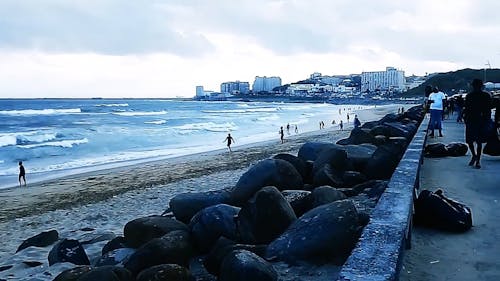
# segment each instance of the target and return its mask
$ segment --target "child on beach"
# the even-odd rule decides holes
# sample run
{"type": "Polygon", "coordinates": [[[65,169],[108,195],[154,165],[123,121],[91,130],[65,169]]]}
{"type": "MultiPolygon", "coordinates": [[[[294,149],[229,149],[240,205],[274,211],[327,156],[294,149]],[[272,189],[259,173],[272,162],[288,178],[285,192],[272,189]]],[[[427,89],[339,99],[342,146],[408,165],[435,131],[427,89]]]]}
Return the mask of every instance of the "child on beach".
{"type": "Polygon", "coordinates": [[[230,147],[233,141],[234,143],[235,141],[230,134],[229,132],[228,135],[223,142],[226,142],[227,140],[227,146],[230,152],[232,152],[231,147],[230,147]]]}
{"type": "Polygon", "coordinates": [[[282,145],[284,142],[284,133],[282,125],[279,132],[281,141],[282,145]]]}
{"type": "Polygon", "coordinates": [[[22,179],[24,182],[24,186],[26,186],[25,171],[25,169],[22,163],[22,161],[19,161],[19,186],[21,187],[22,179]]]}
{"type": "Polygon", "coordinates": [[[354,127],[357,128],[361,126],[361,123],[357,116],[358,115],[355,115],[354,122],[354,127]]]}
{"type": "Polygon", "coordinates": [[[343,122],[341,119],[339,125],[341,132],[343,129],[343,122]]]}
{"type": "Polygon", "coordinates": [[[298,134],[298,127],[299,126],[295,125],[295,133],[298,134]]]}

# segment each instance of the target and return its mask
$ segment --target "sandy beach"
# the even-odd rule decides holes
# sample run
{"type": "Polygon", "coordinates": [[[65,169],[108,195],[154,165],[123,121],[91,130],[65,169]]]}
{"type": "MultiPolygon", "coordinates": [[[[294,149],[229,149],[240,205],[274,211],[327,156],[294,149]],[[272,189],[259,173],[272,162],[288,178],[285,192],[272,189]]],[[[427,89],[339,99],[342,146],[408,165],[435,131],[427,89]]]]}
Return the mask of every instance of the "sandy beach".
{"type": "MultiPolygon", "coordinates": [[[[126,222],[138,217],[156,214],[160,214],[168,208],[168,203],[173,196],[182,192],[211,190],[232,187],[249,166],[258,161],[279,153],[287,153],[296,154],[301,145],[308,141],[334,142],[349,135],[349,127],[339,130],[337,125],[330,125],[323,130],[287,136],[284,144],[280,143],[279,139],[234,147],[231,154],[225,148],[214,151],[141,164],[74,175],[52,180],[31,184],[26,188],[13,188],[0,191],[0,240],[5,241],[0,248],[0,264],[15,264],[16,267],[4,272],[0,276],[13,272],[17,276],[25,276],[31,271],[36,272],[47,271],[57,273],[71,265],[62,264],[46,268],[31,269],[22,266],[22,261],[31,260],[44,261],[50,247],[26,250],[14,255],[16,249],[24,239],[51,229],[57,229],[61,237],[69,237],[83,241],[102,241],[85,245],[85,249],[91,260],[97,258],[103,245],[112,237],[120,235],[126,222]]],[[[378,119],[385,114],[397,111],[397,106],[385,106],[369,110],[356,112],[363,122],[378,119]]]]}

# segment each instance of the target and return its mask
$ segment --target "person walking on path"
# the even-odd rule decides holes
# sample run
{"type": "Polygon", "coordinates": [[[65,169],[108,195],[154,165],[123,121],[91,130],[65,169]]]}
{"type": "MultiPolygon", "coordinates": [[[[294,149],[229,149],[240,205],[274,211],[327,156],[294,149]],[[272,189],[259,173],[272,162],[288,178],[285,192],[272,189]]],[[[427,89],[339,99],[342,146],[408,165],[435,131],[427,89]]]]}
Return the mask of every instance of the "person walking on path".
{"type": "Polygon", "coordinates": [[[235,144],[235,140],[234,139],[230,134],[229,132],[228,135],[223,142],[227,142],[227,146],[230,152],[232,152],[231,148],[231,144],[234,142],[235,144]]]}
{"type": "Polygon", "coordinates": [[[443,100],[446,99],[444,93],[440,91],[436,86],[433,91],[429,96],[430,110],[430,115],[431,113],[430,120],[429,128],[431,132],[428,137],[434,137],[434,130],[437,129],[439,130],[439,137],[443,137],[442,132],[442,124],[443,104],[443,100]]]}
{"type": "Polygon", "coordinates": [[[455,107],[457,114],[456,122],[460,123],[463,122],[463,114],[464,100],[462,96],[460,95],[456,98],[455,107]]]}
{"type": "Polygon", "coordinates": [[[22,179],[24,182],[24,186],[26,186],[26,182],[25,173],[26,175],[25,169],[23,165],[22,161],[19,161],[19,184],[20,188],[22,184],[22,179]]]}
{"type": "Polygon", "coordinates": [[[483,81],[479,79],[474,79],[471,84],[472,88],[471,92],[467,94],[465,101],[464,116],[466,128],[465,133],[465,138],[471,152],[472,156],[468,166],[474,166],[478,169],[481,168],[480,161],[482,150],[482,143],[487,141],[491,119],[491,111],[492,103],[491,96],[487,93],[483,91],[483,81]],[[477,148],[473,147],[476,142],[477,148]]]}
{"type": "Polygon", "coordinates": [[[279,131],[281,143],[283,144],[284,142],[284,134],[283,127],[280,127],[280,131],[279,131]]]}

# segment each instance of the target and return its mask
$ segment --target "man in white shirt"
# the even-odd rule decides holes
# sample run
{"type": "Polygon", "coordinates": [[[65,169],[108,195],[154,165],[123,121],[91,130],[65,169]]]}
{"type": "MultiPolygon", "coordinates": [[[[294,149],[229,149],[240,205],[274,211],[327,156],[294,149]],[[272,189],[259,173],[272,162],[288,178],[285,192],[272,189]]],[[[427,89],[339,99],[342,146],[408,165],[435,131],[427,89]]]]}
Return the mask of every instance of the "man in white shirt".
{"type": "Polygon", "coordinates": [[[434,130],[437,129],[439,130],[439,137],[442,137],[442,124],[443,104],[443,100],[447,98],[444,93],[440,91],[436,86],[433,90],[433,93],[430,94],[428,100],[430,104],[430,121],[429,128],[431,131],[430,137],[434,137],[434,130]]]}

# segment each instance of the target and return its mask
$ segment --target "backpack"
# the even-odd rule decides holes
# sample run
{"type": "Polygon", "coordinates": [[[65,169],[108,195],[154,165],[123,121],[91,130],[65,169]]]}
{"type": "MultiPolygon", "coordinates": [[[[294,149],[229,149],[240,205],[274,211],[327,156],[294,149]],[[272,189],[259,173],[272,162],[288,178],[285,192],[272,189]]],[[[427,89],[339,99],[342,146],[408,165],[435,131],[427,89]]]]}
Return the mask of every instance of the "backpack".
{"type": "Polygon", "coordinates": [[[442,190],[439,189],[434,192],[427,190],[422,190],[415,202],[415,213],[414,220],[415,224],[452,232],[464,232],[468,230],[472,227],[472,216],[471,209],[465,205],[449,198],[445,197],[442,190]]]}

